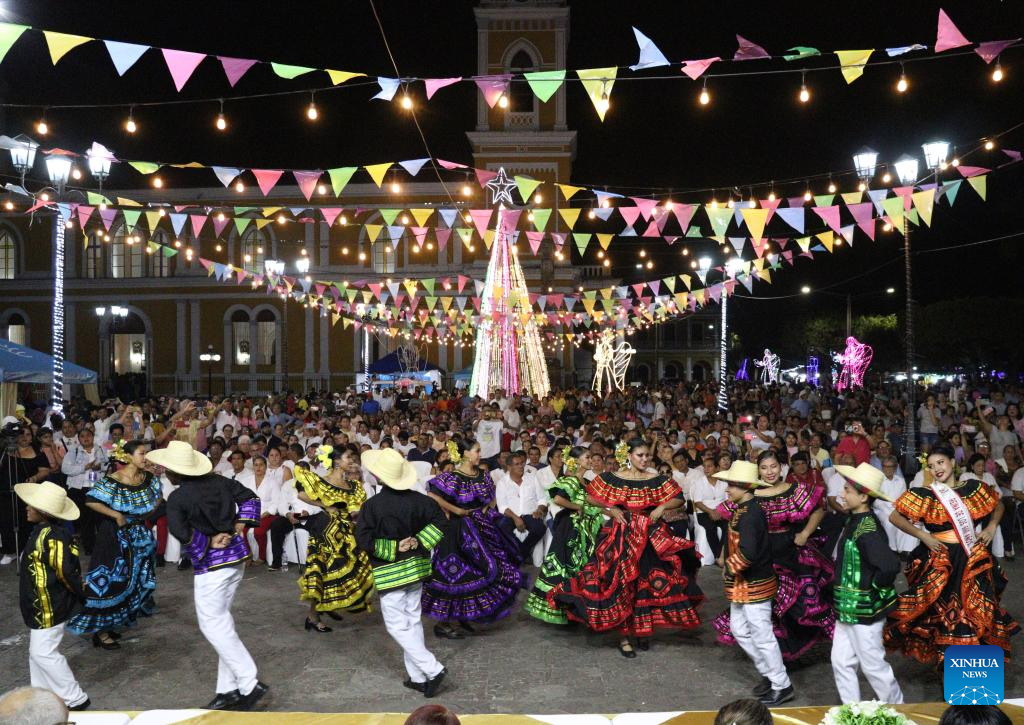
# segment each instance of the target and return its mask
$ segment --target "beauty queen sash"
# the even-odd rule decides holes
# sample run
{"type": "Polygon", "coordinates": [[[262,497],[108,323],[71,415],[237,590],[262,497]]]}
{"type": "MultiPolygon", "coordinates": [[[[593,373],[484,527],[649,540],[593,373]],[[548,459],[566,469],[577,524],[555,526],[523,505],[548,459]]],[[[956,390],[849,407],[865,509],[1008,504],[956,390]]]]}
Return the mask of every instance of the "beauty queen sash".
{"type": "Polygon", "coordinates": [[[936,482],[931,485],[931,489],[947,513],[954,528],[955,533],[961,545],[969,556],[977,540],[974,528],[974,522],[966,505],[960,497],[949,486],[936,482]]]}

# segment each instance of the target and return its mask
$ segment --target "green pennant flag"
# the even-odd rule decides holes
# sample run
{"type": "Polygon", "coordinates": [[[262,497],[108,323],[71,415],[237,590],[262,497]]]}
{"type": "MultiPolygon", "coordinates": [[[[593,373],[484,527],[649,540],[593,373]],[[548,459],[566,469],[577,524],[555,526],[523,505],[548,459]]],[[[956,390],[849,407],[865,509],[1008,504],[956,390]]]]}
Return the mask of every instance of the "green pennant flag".
{"type": "Polygon", "coordinates": [[[883,200],[882,205],[885,212],[892,222],[894,226],[898,227],[902,225],[902,218],[904,214],[904,201],[902,197],[891,197],[883,200]]]}
{"type": "Polygon", "coordinates": [[[529,72],[524,75],[531,89],[538,98],[543,102],[547,102],[558,90],[564,82],[565,74],[565,70],[550,70],[552,71],[529,72]]]}
{"type": "Polygon", "coordinates": [[[102,204],[110,205],[111,201],[103,195],[91,191],[87,191],[87,196],[88,204],[92,206],[98,206],[102,204]]]}
{"type": "MultiPolygon", "coordinates": [[[[161,250],[161,245],[151,241],[147,242],[147,246],[151,253],[157,252],[161,250]]],[[[87,242],[88,244],[88,239],[87,242]]]]}
{"type": "Polygon", "coordinates": [[[582,233],[574,232],[572,236],[579,252],[581,256],[585,254],[586,249],[593,235],[589,233],[582,233]]]}
{"type": "Polygon", "coordinates": [[[662,280],[666,286],[671,292],[675,293],[676,276],[669,276],[671,277],[666,277],[662,280]]]}
{"type": "Polygon", "coordinates": [[[709,205],[705,205],[705,209],[713,228],[714,236],[723,238],[734,214],[733,210],[726,206],[713,208],[709,205]]]}
{"type": "Polygon", "coordinates": [[[962,180],[954,180],[956,181],[943,182],[942,187],[943,192],[947,199],[950,206],[953,205],[962,182],[962,180]]]}
{"type": "Polygon", "coordinates": [[[316,68],[306,67],[294,65],[289,65],[277,63],[271,63],[272,69],[278,76],[288,79],[293,79],[300,75],[317,70],[316,68]]]}
{"type": "Polygon", "coordinates": [[[692,226],[688,228],[685,236],[688,238],[700,238],[703,236],[700,227],[692,226]]]}
{"type": "Polygon", "coordinates": [[[252,211],[257,211],[261,208],[250,206],[234,206],[233,211],[236,216],[241,215],[248,213],[252,211]]]}
{"type": "Polygon", "coordinates": [[[128,161],[129,165],[142,174],[151,174],[155,172],[160,168],[160,164],[152,162],[140,161],[128,161]]]}
{"type": "Polygon", "coordinates": [[[545,209],[537,209],[533,210],[533,223],[537,231],[545,231],[547,225],[552,211],[549,207],[545,209]]]}
{"type": "Polygon", "coordinates": [[[528,177],[516,175],[514,179],[519,191],[521,198],[524,203],[529,203],[533,194],[536,189],[542,182],[528,177]]]}
{"type": "Polygon", "coordinates": [[[344,188],[349,182],[354,173],[357,171],[358,167],[337,167],[339,168],[328,169],[327,173],[329,174],[333,190],[336,196],[339,196],[344,188]]]}
{"type": "Polygon", "coordinates": [[[787,53],[782,57],[787,61],[793,61],[820,55],[820,51],[814,47],[797,46],[787,50],[787,53]]]}
{"type": "Polygon", "coordinates": [[[234,221],[238,234],[241,235],[244,231],[247,226],[251,223],[252,219],[248,217],[235,217],[234,221]]]}
{"type": "Polygon", "coordinates": [[[970,185],[978,194],[982,200],[986,200],[987,192],[987,174],[983,175],[970,177],[967,180],[970,185]]]}
{"type": "Polygon", "coordinates": [[[5,23],[0,23],[0,62],[2,62],[8,52],[13,45],[30,26],[5,23]]]}
{"type": "Polygon", "coordinates": [[[137,210],[124,210],[123,214],[127,228],[134,233],[135,229],[142,212],[137,210]]]}
{"type": "Polygon", "coordinates": [[[169,246],[164,245],[161,250],[164,256],[168,258],[176,256],[178,254],[178,250],[173,248],[169,246]]]}
{"type": "Polygon", "coordinates": [[[434,293],[436,278],[428,278],[420,280],[421,282],[430,295],[433,295],[434,293]]]}
{"type": "Polygon", "coordinates": [[[825,207],[832,206],[836,194],[827,194],[823,195],[818,195],[814,196],[814,205],[818,207],[825,207]]]}
{"type": "Polygon", "coordinates": [[[912,209],[906,212],[906,216],[908,220],[916,226],[920,226],[920,222],[919,215],[917,209],[912,209]]]}
{"type": "Polygon", "coordinates": [[[392,226],[400,211],[400,209],[380,209],[379,212],[382,218],[388,226],[392,226]]]}

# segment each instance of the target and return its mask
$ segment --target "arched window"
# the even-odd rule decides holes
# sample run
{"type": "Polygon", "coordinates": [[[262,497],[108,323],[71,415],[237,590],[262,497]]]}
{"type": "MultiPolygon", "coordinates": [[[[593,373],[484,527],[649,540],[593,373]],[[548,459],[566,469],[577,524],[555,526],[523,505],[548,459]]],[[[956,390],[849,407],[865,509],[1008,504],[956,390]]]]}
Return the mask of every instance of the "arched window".
{"type": "Polygon", "coordinates": [[[651,375],[651,369],[646,363],[638,364],[635,369],[635,377],[638,382],[646,383],[650,381],[651,375]]]}
{"type": "Polygon", "coordinates": [[[261,365],[272,365],[276,363],[277,317],[270,309],[263,309],[256,315],[256,333],[257,337],[256,356],[256,364],[261,365]]]}
{"type": "Polygon", "coordinates": [[[27,346],[27,328],[28,330],[27,320],[19,313],[9,313],[6,317],[4,336],[10,342],[20,345],[27,346]]]}
{"type": "Polygon", "coordinates": [[[17,268],[17,246],[13,235],[8,229],[0,229],[0,279],[14,279],[17,268]]]}
{"type": "Polygon", "coordinates": [[[680,372],[680,368],[678,364],[674,362],[669,362],[665,364],[664,375],[665,379],[677,379],[681,377],[680,372]]]}
{"type": "Polygon", "coordinates": [[[233,361],[235,365],[248,366],[251,358],[250,315],[248,311],[239,309],[234,312],[231,317],[233,361]]]}
{"type": "Polygon", "coordinates": [[[395,269],[397,250],[393,248],[390,240],[378,239],[378,241],[373,243],[373,267],[375,272],[380,273],[393,273],[395,269]]]}
{"type": "Polygon", "coordinates": [[[142,277],[144,268],[144,254],[142,242],[136,244],[134,236],[129,234],[126,225],[120,225],[113,234],[111,244],[111,276],[116,279],[142,277]]]}
{"type": "MultiPolygon", "coordinates": [[[[529,113],[534,111],[534,95],[528,83],[519,78],[511,84],[509,91],[509,111],[529,113]]],[[[509,64],[509,71],[517,74],[533,71],[535,67],[532,57],[524,50],[519,50],[513,56],[509,64]]]]}
{"type": "Polygon", "coordinates": [[[244,270],[254,274],[264,274],[264,262],[266,258],[266,243],[262,235],[257,229],[250,227],[242,237],[241,248],[241,257],[244,270]]]}
{"type": "Polygon", "coordinates": [[[103,232],[99,230],[94,230],[88,234],[85,250],[85,274],[86,278],[93,279],[105,277],[103,243],[104,245],[103,232]]]}
{"type": "Polygon", "coordinates": [[[163,249],[169,245],[170,241],[166,230],[159,229],[152,235],[151,242],[162,246],[153,249],[152,253],[145,255],[149,257],[149,275],[155,277],[168,277],[171,273],[171,257],[166,256],[163,249]]]}

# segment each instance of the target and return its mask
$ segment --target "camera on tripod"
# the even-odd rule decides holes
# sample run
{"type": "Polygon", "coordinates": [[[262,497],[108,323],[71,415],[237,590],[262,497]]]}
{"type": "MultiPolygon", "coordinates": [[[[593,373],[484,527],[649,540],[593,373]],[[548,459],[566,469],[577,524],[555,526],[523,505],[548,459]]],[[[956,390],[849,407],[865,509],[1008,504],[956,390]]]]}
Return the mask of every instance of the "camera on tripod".
{"type": "Polygon", "coordinates": [[[18,441],[24,430],[23,425],[17,422],[9,422],[0,429],[0,451],[15,452],[18,447],[18,441]]]}

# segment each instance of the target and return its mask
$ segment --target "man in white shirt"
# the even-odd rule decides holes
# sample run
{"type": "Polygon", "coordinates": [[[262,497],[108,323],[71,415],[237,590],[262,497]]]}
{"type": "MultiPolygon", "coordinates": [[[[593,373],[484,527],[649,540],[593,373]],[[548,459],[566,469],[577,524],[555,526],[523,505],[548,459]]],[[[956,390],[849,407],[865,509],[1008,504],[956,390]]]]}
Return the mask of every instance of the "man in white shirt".
{"type": "Polygon", "coordinates": [[[727,523],[715,509],[727,499],[728,481],[712,478],[717,469],[714,459],[708,458],[703,461],[702,475],[696,479],[691,489],[691,495],[698,523],[704,530],[710,548],[717,560],[722,550],[722,543],[726,534],[727,523]]]}
{"type": "Polygon", "coordinates": [[[61,465],[61,472],[67,476],[68,497],[78,505],[80,516],[75,523],[75,529],[81,538],[83,550],[87,553],[92,553],[97,523],[96,514],[86,504],[87,494],[106,466],[108,458],[106,451],[100,446],[95,444],[93,432],[86,427],[81,432],[76,443],[72,444],[61,465]]]}
{"type": "Polygon", "coordinates": [[[75,425],[70,419],[64,419],[59,431],[54,432],[53,437],[54,444],[60,448],[66,454],[70,448],[78,442],[75,425]]]}
{"type": "Polygon", "coordinates": [[[225,426],[230,425],[233,430],[238,430],[238,419],[233,410],[233,404],[231,400],[225,400],[222,404],[221,408],[217,413],[214,419],[215,435],[222,435],[225,426]]]}
{"type": "Polygon", "coordinates": [[[498,466],[498,454],[500,453],[503,427],[496,405],[484,409],[483,418],[476,423],[476,438],[480,446],[481,463],[486,463],[491,471],[496,470],[498,466]]]}
{"type": "Polygon", "coordinates": [[[546,530],[545,521],[548,507],[546,494],[536,475],[525,471],[525,457],[520,451],[509,456],[508,471],[495,476],[495,500],[496,510],[502,513],[504,517],[499,524],[504,531],[520,541],[520,553],[524,561],[528,560],[534,547],[543,537],[546,530]]]}
{"type": "Polygon", "coordinates": [[[894,509],[894,503],[907,489],[906,483],[899,469],[897,458],[888,454],[882,458],[880,462],[884,477],[881,487],[882,492],[889,498],[878,497],[874,500],[873,507],[876,516],[881,523],[889,541],[890,548],[900,554],[912,551],[919,543],[917,538],[905,533],[898,529],[889,521],[889,517],[894,509]]]}

